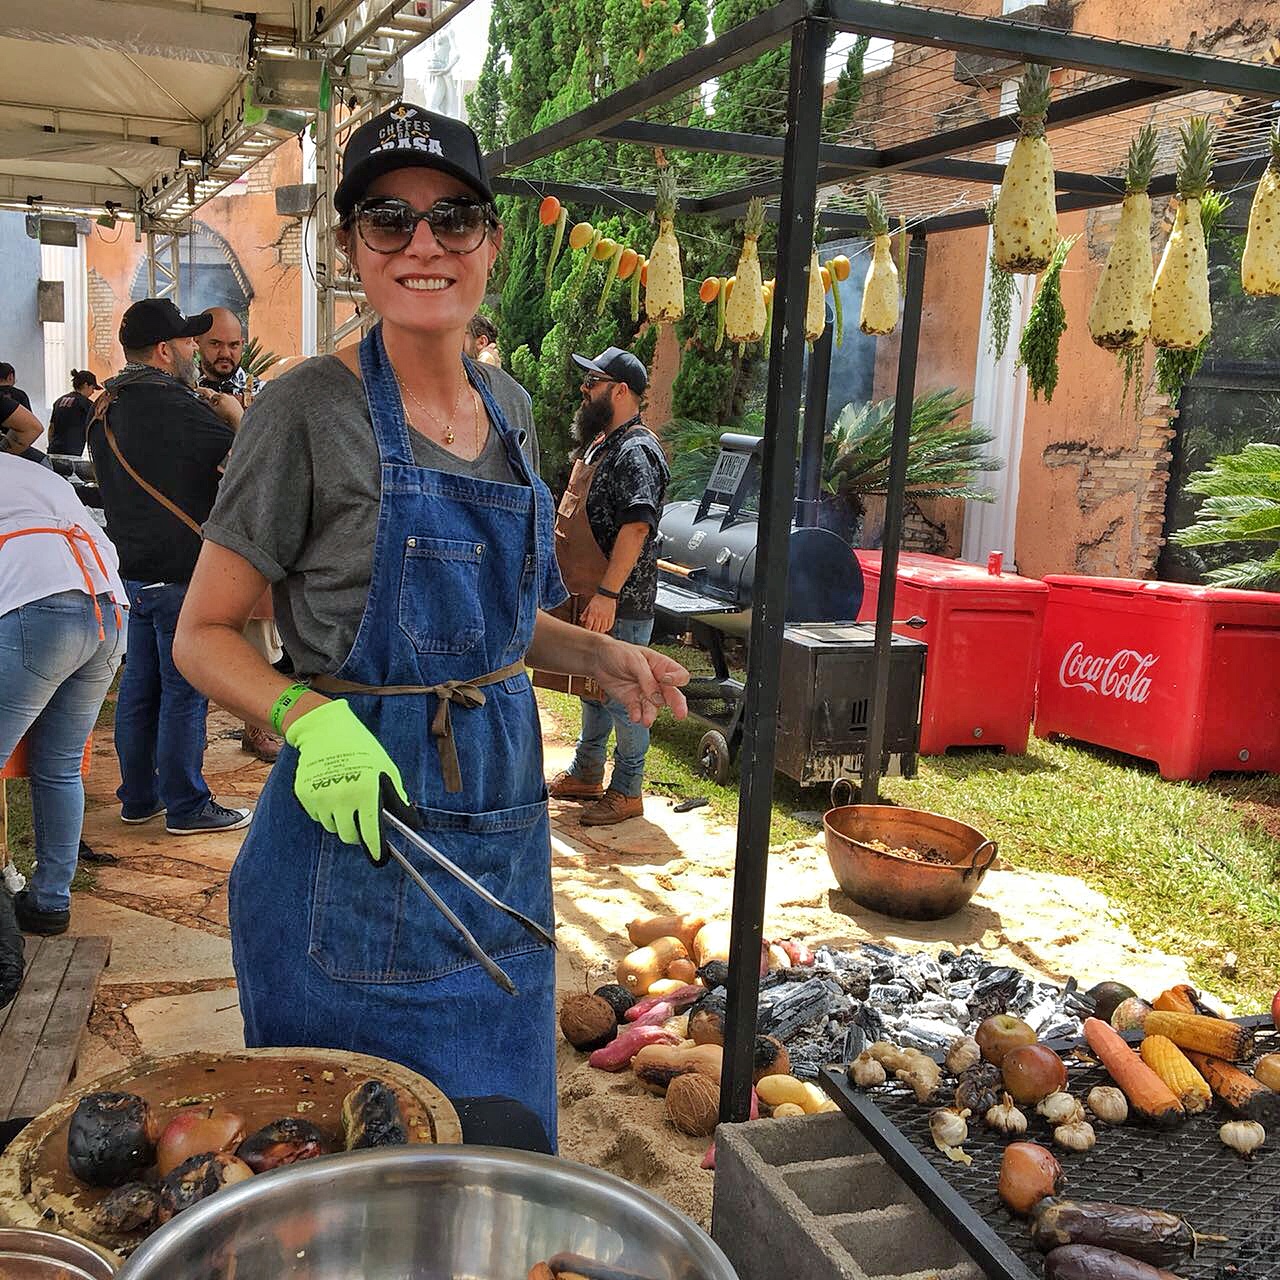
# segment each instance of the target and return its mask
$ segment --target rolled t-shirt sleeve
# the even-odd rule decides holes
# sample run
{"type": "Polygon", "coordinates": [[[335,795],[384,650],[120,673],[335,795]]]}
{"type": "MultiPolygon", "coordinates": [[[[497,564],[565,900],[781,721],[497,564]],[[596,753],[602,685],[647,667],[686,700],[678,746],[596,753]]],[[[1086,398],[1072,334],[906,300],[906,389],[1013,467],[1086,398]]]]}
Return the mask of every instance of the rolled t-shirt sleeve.
{"type": "Polygon", "coordinates": [[[214,508],[204,527],[205,538],[242,556],[272,583],[280,581],[297,561],[307,539],[312,507],[313,456],[306,418],[283,387],[268,384],[245,413],[214,508]]]}

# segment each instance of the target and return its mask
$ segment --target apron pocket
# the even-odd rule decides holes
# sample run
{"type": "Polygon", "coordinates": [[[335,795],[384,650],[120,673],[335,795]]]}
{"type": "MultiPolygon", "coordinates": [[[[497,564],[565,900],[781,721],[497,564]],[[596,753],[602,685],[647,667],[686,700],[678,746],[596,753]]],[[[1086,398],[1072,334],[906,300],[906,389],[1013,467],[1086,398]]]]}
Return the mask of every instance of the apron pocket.
{"type": "MultiPolygon", "coordinates": [[[[309,957],[333,980],[372,984],[426,981],[473,967],[485,982],[489,981],[459,935],[393,859],[375,868],[364,854],[313,823],[319,843],[309,944],[309,957]]],[[[549,826],[545,801],[475,815],[420,808],[425,838],[499,898],[549,928],[552,922],[549,826]]],[[[391,838],[495,961],[543,946],[506,915],[488,905],[396,834],[391,838]]]]}
{"type": "Polygon", "coordinates": [[[483,639],[485,628],[480,603],[480,570],[485,551],[484,543],[412,536],[405,541],[398,607],[399,626],[419,654],[459,654],[467,652],[483,639]]]}

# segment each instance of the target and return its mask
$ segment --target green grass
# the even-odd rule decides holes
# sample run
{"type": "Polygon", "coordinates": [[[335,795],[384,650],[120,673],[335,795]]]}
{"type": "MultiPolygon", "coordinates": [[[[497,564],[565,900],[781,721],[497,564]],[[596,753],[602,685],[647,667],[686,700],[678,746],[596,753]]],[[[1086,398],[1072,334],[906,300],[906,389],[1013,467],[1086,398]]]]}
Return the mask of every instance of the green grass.
{"type": "MultiPolygon", "coordinates": [[[[1151,765],[1103,750],[1032,739],[1025,757],[978,750],[921,759],[916,779],[886,778],[881,792],[899,804],[939,812],[971,824],[999,843],[1002,858],[1011,866],[1077,876],[1105,894],[1141,942],[1187,958],[1192,979],[1244,1013],[1267,1008],[1280,980],[1280,843],[1254,815],[1264,815],[1273,833],[1280,829],[1280,777],[1231,778],[1200,785],[1162,781],[1151,765]],[[1233,976],[1221,972],[1228,952],[1237,957],[1233,976]]],[[[725,788],[715,785],[696,771],[697,741],[706,727],[691,719],[681,723],[663,715],[654,727],[645,785],[651,792],[679,797],[706,795],[714,816],[733,824],[737,815],[736,775],[725,788]]],[[[794,814],[827,808],[828,788],[801,789],[780,774],[775,778],[771,844],[815,837],[815,827],[794,814]]],[[[540,690],[539,698],[566,737],[573,738],[579,724],[577,699],[540,690]]],[[[671,651],[687,661],[689,650],[671,651]]]]}

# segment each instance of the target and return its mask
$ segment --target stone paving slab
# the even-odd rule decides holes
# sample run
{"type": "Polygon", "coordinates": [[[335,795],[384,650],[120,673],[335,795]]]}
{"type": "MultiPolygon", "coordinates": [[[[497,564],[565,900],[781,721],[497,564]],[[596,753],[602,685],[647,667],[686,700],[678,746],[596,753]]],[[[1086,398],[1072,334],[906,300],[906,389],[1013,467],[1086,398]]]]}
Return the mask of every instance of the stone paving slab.
{"type": "Polygon", "coordinates": [[[244,1049],[243,1025],[235,988],[221,988],[216,990],[171,996],[160,996],[139,1001],[128,1006],[127,1016],[145,1052],[150,1056],[158,1057],[187,1052],[197,1047],[204,1052],[228,1052],[244,1049]]]}
{"type": "Polygon", "coordinates": [[[212,934],[95,898],[90,894],[76,894],[73,901],[71,928],[73,934],[93,934],[110,936],[113,941],[112,960],[103,977],[106,983],[135,983],[198,980],[233,976],[229,941],[212,934]]]}

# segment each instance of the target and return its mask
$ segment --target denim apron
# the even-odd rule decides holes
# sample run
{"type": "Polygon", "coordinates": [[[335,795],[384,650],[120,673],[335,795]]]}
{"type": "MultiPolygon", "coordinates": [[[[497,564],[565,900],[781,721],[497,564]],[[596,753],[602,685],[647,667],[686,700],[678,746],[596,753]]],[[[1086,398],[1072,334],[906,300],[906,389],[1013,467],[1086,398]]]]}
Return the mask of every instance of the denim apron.
{"type": "MultiPolygon", "coordinates": [[[[501,1095],[517,1099],[539,1115],[554,1146],[556,1131],[554,954],[403,842],[397,845],[516,983],[519,996],[503,993],[469,955],[455,931],[395,864],[374,867],[360,849],[345,845],[306,815],[292,791],[298,753],[286,744],[269,778],[229,882],[233,955],[248,1046],[329,1046],[392,1059],[426,1075],[449,1096],[501,1095]]],[[[504,484],[420,467],[414,462],[397,384],[377,326],[362,342],[359,359],[381,461],[381,495],[369,595],[353,648],[335,676],[339,681],[381,688],[472,681],[521,660],[531,641],[537,610],[565,598],[554,559],[551,494],[531,470],[484,379],[463,362],[522,484],[504,484]]],[[[343,695],[399,767],[409,799],[418,807],[425,837],[498,896],[547,927],[553,927],[549,829],[539,719],[532,689],[523,668],[454,708],[451,719],[461,790],[446,787],[441,748],[431,729],[448,702],[433,693],[343,695]]]]}

